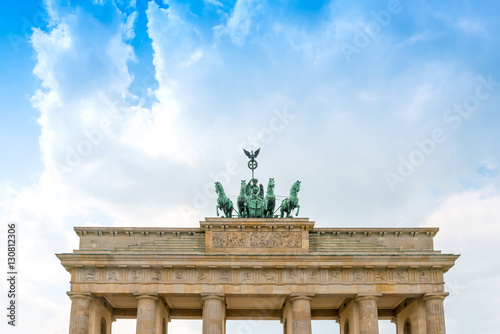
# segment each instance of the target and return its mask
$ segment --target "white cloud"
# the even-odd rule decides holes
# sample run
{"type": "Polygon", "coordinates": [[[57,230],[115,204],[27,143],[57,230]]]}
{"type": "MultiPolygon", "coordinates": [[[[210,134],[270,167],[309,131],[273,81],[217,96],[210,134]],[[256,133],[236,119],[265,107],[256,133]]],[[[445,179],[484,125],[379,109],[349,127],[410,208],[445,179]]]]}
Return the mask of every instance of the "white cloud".
{"type": "Polygon", "coordinates": [[[488,28],[487,28],[485,23],[477,19],[467,18],[462,17],[456,21],[458,27],[467,33],[471,34],[475,34],[479,35],[484,38],[489,37],[488,28]]]}
{"type": "Polygon", "coordinates": [[[223,5],[220,1],[214,0],[204,0],[205,3],[211,5],[218,7],[223,7],[223,5]]]}
{"type": "MultiPolygon", "coordinates": [[[[19,255],[20,280],[30,284],[20,286],[19,302],[26,314],[30,314],[31,322],[24,321],[22,327],[24,332],[54,333],[67,332],[69,300],[65,294],[69,277],[54,254],[71,251],[79,243],[72,226],[79,225],[145,225],[158,225],[175,224],[183,221],[184,217],[171,200],[158,198],[167,186],[178,187],[164,177],[173,174],[195,160],[194,149],[182,147],[190,142],[178,121],[180,109],[170,89],[168,76],[162,77],[156,95],[158,100],[150,109],[128,104],[126,99],[130,94],[128,89],[133,79],[127,65],[136,58],[129,41],[133,38],[136,12],[126,16],[116,11],[110,22],[104,24],[82,9],[70,11],[54,3],[50,10],[52,25],[47,32],[36,28],[31,39],[37,60],[34,73],[41,81],[42,88],[34,93],[31,104],[40,111],[39,123],[41,127],[40,145],[45,168],[32,186],[19,189],[4,184],[0,189],[3,200],[0,209],[1,221],[15,221],[18,225],[18,236],[22,244],[19,255]],[[139,177],[145,170],[150,172],[149,181],[139,177]],[[171,204],[158,206],[158,202],[171,204]]],[[[193,63],[201,57],[194,55],[193,63]]]]}
{"type": "Polygon", "coordinates": [[[230,16],[226,23],[217,26],[213,28],[216,36],[218,39],[224,35],[228,35],[233,43],[239,45],[243,45],[248,37],[259,28],[255,20],[260,11],[261,11],[264,4],[262,0],[238,0],[236,3],[230,16]]]}
{"type": "Polygon", "coordinates": [[[450,294],[446,301],[446,314],[450,332],[470,333],[469,332],[486,334],[496,327],[495,316],[498,308],[494,299],[484,297],[489,295],[493,296],[500,294],[500,273],[496,265],[498,261],[497,255],[500,251],[497,236],[500,231],[500,193],[495,189],[490,187],[481,189],[465,191],[451,195],[446,199],[438,209],[429,216],[423,225],[428,226],[440,227],[440,231],[435,238],[435,248],[442,250],[446,253],[462,254],[455,266],[445,275],[446,287],[450,294]],[[484,316],[483,321],[471,323],[460,321],[469,315],[471,309],[480,310],[484,316]]]}

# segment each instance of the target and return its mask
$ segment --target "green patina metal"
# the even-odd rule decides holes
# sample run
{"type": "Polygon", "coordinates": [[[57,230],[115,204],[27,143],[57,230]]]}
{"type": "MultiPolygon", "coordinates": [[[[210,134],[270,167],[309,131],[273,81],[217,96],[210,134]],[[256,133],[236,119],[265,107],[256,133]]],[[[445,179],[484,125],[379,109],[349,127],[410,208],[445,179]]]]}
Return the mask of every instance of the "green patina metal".
{"type": "Polygon", "coordinates": [[[298,204],[299,200],[297,196],[297,194],[300,190],[300,181],[296,181],[291,188],[289,196],[283,200],[281,204],[280,209],[281,214],[280,217],[283,218],[285,213],[286,213],[286,218],[290,218],[292,214],[293,209],[297,208],[296,216],[298,216],[300,208],[300,205],[298,204]]]}
{"type": "Polygon", "coordinates": [[[232,217],[233,205],[232,201],[226,196],[224,189],[221,183],[219,182],[215,182],[215,185],[216,193],[218,196],[216,210],[217,216],[219,216],[219,207],[223,212],[225,217],[230,218],[232,217]]]}
{"type": "Polygon", "coordinates": [[[280,217],[290,218],[294,209],[297,209],[296,216],[299,214],[300,207],[297,194],[300,190],[300,181],[295,182],[291,188],[289,196],[282,201],[280,206],[276,210],[276,197],[274,193],[274,189],[275,185],[274,178],[270,178],[267,187],[267,192],[264,194],[264,188],[254,176],[254,171],[259,166],[255,159],[260,151],[260,147],[258,150],[250,152],[244,149],[244,152],[250,160],[247,165],[252,172],[252,177],[247,184],[245,180],[241,180],[240,193],[237,198],[237,212],[235,209],[232,202],[226,195],[223,187],[220,182],[215,182],[216,193],[218,195],[216,211],[218,217],[220,208],[226,218],[231,218],[234,210],[238,214],[238,218],[270,218],[277,217],[274,213],[280,209],[280,217]]]}

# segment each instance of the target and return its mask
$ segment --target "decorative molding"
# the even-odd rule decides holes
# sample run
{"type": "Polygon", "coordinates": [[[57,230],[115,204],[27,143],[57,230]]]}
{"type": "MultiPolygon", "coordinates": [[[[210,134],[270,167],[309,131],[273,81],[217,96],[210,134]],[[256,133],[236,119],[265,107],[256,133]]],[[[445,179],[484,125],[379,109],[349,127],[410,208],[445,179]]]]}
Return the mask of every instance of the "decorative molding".
{"type": "Polygon", "coordinates": [[[111,284],[134,283],[141,282],[169,284],[183,283],[196,284],[249,284],[253,285],[268,284],[318,284],[322,285],[339,284],[423,284],[431,284],[442,283],[442,276],[441,269],[427,268],[423,269],[409,268],[408,269],[359,267],[346,266],[333,268],[326,266],[312,267],[305,265],[295,266],[254,266],[253,268],[236,266],[229,268],[213,266],[204,267],[194,266],[175,267],[170,266],[156,267],[131,267],[125,266],[100,268],[94,267],[78,268],[76,272],[76,282],[84,283],[111,284]]]}

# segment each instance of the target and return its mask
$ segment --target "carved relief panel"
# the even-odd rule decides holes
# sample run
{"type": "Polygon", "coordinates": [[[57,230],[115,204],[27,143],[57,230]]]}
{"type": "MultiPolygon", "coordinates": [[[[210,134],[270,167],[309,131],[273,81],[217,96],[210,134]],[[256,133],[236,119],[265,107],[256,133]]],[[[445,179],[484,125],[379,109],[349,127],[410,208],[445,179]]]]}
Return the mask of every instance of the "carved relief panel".
{"type": "Polygon", "coordinates": [[[302,237],[301,232],[213,232],[212,239],[212,246],[215,248],[302,248],[302,237]]]}
{"type": "Polygon", "coordinates": [[[353,282],[364,282],[365,276],[364,270],[362,269],[353,269],[352,272],[352,278],[353,282]]]}
{"type": "Polygon", "coordinates": [[[97,269],[95,268],[90,268],[92,269],[87,269],[83,271],[83,281],[92,282],[96,282],[97,280],[97,269]]]}
{"type": "Polygon", "coordinates": [[[298,273],[297,269],[296,269],[289,268],[285,269],[285,276],[284,276],[286,284],[287,283],[297,283],[298,281],[298,273]]]}
{"type": "Polygon", "coordinates": [[[374,273],[373,278],[374,282],[386,282],[387,280],[387,275],[385,270],[376,270],[374,273]]]}
{"type": "Polygon", "coordinates": [[[152,269],[150,275],[150,280],[153,282],[158,282],[162,281],[163,277],[162,270],[158,269],[152,269]]]}
{"type": "Polygon", "coordinates": [[[227,269],[222,269],[218,270],[218,282],[221,283],[227,283],[231,282],[231,270],[227,269]]]}
{"type": "Polygon", "coordinates": [[[329,282],[341,282],[342,280],[342,274],[340,269],[331,269],[329,272],[329,282]]]}
{"type": "Polygon", "coordinates": [[[186,270],[182,269],[174,269],[173,272],[173,281],[176,282],[185,282],[186,280],[186,270]]]}
{"type": "Polygon", "coordinates": [[[196,273],[196,281],[201,282],[208,282],[209,280],[209,274],[208,270],[203,269],[201,270],[197,270],[196,273]]]}
{"type": "Polygon", "coordinates": [[[111,283],[120,281],[120,273],[118,269],[114,268],[108,268],[106,272],[106,282],[111,283]]]}
{"type": "Polygon", "coordinates": [[[128,281],[131,282],[139,282],[143,281],[144,275],[144,271],[141,269],[137,269],[133,268],[128,271],[128,281]]]}
{"type": "Polygon", "coordinates": [[[408,282],[408,272],[405,270],[396,270],[395,275],[395,281],[398,283],[404,283],[408,282]]]}

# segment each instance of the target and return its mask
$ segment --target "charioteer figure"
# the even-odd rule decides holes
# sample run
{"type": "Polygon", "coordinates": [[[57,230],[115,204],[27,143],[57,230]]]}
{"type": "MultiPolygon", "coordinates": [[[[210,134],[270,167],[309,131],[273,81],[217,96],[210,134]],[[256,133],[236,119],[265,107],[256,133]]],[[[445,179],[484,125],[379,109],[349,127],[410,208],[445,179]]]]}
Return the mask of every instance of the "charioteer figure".
{"type": "MultiPolygon", "coordinates": [[[[270,178],[268,184],[267,191],[265,194],[263,185],[258,182],[254,175],[254,170],[259,166],[255,159],[260,152],[260,148],[254,152],[243,149],[244,152],[250,160],[247,165],[252,172],[252,177],[248,183],[244,180],[241,181],[240,193],[237,199],[238,218],[271,218],[275,217],[276,197],[274,193],[274,178],[270,178]]],[[[300,181],[298,181],[291,187],[290,194],[281,204],[276,211],[280,208],[281,218],[291,218],[293,209],[297,209],[296,216],[298,215],[300,207],[297,195],[300,189],[300,181]]],[[[227,197],[221,184],[216,181],[216,191],[218,195],[217,212],[218,216],[220,208],[223,212],[225,217],[232,218],[233,205],[232,201],[227,197]]]]}

